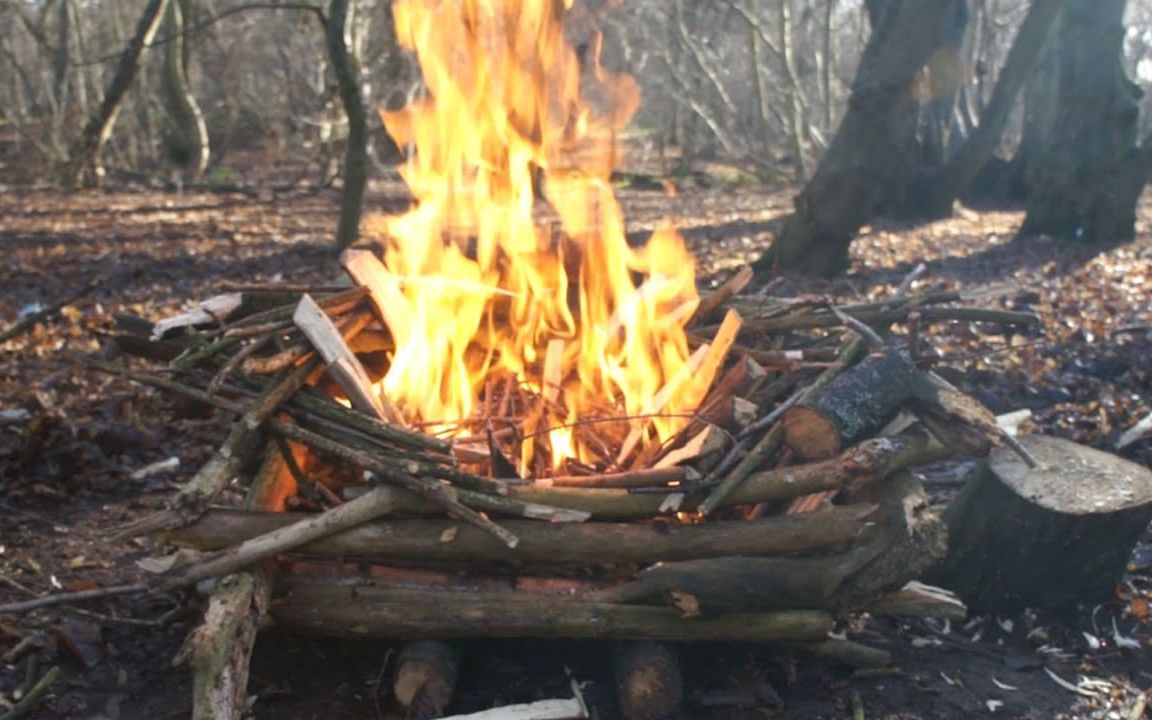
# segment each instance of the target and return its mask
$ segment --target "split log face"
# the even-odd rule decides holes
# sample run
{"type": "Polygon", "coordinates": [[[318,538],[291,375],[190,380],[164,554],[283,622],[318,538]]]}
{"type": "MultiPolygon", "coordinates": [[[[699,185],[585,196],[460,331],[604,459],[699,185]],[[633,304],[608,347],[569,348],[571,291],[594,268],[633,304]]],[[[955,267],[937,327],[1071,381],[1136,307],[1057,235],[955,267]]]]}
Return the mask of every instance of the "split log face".
{"type": "Polygon", "coordinates": [[[819,459],[828,457],[857,441],[873,435],[883,427],[909,398],[921,392],[926,380],[907,359],[893,351],[867,358],[853,368],[843,373],[786,413],[783,422],[786,444],[804,459],[819,459]]]}
{"type": "Polygon", "coordinates": [[[1039,460],[1040,468],[1030,469],[1013,451],[1002,448],[992,455],[986,469],[970,480],[945,513],[951,540],[947,558],[926,580],[956,592],[973,608],[982,611],[1007,611],[1027,607],[1062,607],[1109,598],[1124,569],[1135,543],[1152,519],[1152,471],[1109,454],[1057,438],[1030,435],[1021,442],[1039,460]]]}

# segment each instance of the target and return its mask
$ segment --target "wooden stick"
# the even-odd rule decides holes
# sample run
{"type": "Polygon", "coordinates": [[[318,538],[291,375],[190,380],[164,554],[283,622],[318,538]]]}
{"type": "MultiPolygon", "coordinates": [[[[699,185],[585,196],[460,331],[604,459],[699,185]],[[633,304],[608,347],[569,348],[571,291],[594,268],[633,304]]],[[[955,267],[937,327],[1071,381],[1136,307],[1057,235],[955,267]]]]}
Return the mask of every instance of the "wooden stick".
{"type": "Polygon", "coordinates": [[[60,666],[53,666],[46,672],[20,700],[0,716],[0,720],[17,720],[31,712],[60,676],[60,666]]]}
{"type": "MultiPolygon", "coordinates": [[[[457,491],[437,481],[409,474],[398,468],[397,464],[348,447],[309,430],[287,423],[276,423],[276,429],[287,437],[308,446],[314,450],[351,462],[375,473],[387,480],[441,506],[452,515],[481,528],[499,538],[510,547],[515,547],[518,541],[516,537],[474,510],[462,504],[457,497],[457,491]]],[[[489,498],[479,493],[473,493],[478,498],[489,498]]],[[[491,498],[496,501],[503,498],[491,498]]]]}
{"type": "Polygon", "coordinates": [[[516,592],[485,592],[461,593],[399,590],[368,586],[348,588],[287,578],[284,583],[285,597],[270,610],[278,625],[297,631],[348,637],[375,637],[399,639],[484,637],[501,638],[617,638],[759,642],[822,639],[834,626],[834,620],[827,612],[806,610],[765,613],[736,613],[711,617],[685,618],[674,608],[603,604],[559,595],[516,592]]]}
{"type": "Polygon", "coordinates": [[[7,614],[17,614],[43,608],[95,599],[100,599],[128,595],[142,594],[148,591],[148,585],[136,583],[53,594],[22,601],[0,604],[0,615],[7,614]]]}
{"type": "Polygon", "coordinates": [[[685,480],[687,473],[685,467],[667,467],[650,468],[618,473],[583,475],[559,476],[539,480],[535,483],[541,486],[599,488],[616,488],[647,487],[681,482],[685,480]]]}
{"type": "MultiPolygon", "coordinates": [[[[258,567],[248,571],[235,573],[222,579],[210,596],[203,621],[188,637],[173,662],[189,661],[193,672],[193,703],[192,720],[240,720],[248,711],[247,688],[251,657],[258,629],[270,603],[271,571],[270,567],[258,567]]],[[[295,491],[295,482],[279,454],[268,453],[249,490],[245,505],[248,510],[282,511],[285,498],[295,491]]]]}
{"type": "MultiPolygon", "coordinates": [[[[919,307],[919,311],[923,322],[949,321],[972,322],[985,322],[1027,327],[1039,324],[1039,319],[1034,313],[961,307],[919,307]]],[[[754,318],[745,322],[745,329],[769,333],[776,333],[799,330],[835,327],[844,324],[832,311],[805,314],[795,314],[776,317],[754,318]]],[[[915,307],[906,307],[898,309],[853,311],[842,309],[857,320],[869,324],[888,324],[905,321],[915,307]]],[[[716,328],[709,327],[696,330],[696,334],[704,334],[716,328]]]]}
{"type": "Polygon", "coordinates": [[[93,280],[64,298],[52,304],[26,316],[5,330],[0,332],[0,344],[17,336],[30,329],[43,320],[57,313],[63,308],[90,293],[103,283],[103,279],[93,280]]]}
{"type": "Polygon", "coordinates": [[[324,512],[247,540],[235,547],[222,551],[183,567],[178,567],[164,575],[158,590],[165,591],[192,584],[206,578],[225,575],[277,554],[285,552],[309,542],[362,524],[391,512],[395,508],[394,491],[390,488],[374,488],[364,495],[324,512]]]}
{"type": "MultiPolygon", "coordinates": [[[[352,287],[333,294],[322,297],[317,300],[318,304],[325,310],[334,315],[342,314],[356,306],[368,293],[364,288],[352,287]]],[[[291,324],[291,318],[295,310],[296,301],[249,316],[230,324],[230,329],[236,329],[273,323],[286,323],[291,324]]]]}
{"type": "Polygon", "coordinates": [[[713,292],[701,298],[699,305],[690,324],[706,321],[715,310],[734,296],[743,291],[754,278],[754,272],[750,266],[745,265],[740,268],[713,292]]]}
{"type": "MultiPolygon", "coordinates": [[[[299,553],[316,557],[361,558],[381,562],[474,562],[505,561],[567,565],[607,563],[635,564],[694,559],[725,554],[754,556],[803,555],[839,552],[869,536],[877,506],[873,504],[839,506],[799,516],[772,516],[756,521],[723,521],[686,525],[655,523],[610,523],[558,524],[527,520],[508,520],[502,524],[521,540],[516,549],[510,549],[478,529],[445,519],[393,519],[367,523],[317,539],[295,549],[299,553]]],[[[191,526],[165,533],[166,541],[204,551],[224,550],[320,516],[298,513],[258,513],[227,509],[213,509],[191,526]]]]}
{"type": "Polygon", "coordinates": [[[196,519],[239,472],[248,459],[257,453],[263,444],[258,429],[285,400],[302,386],[312,369],[310,362],[284,375],[279,382],[269,384],[263,393],[252,402],[238,421],[234,423],[227,438],[213,456],[181,489],[168,503],[166,509],[127,524],[117,529],[110,539],[114,542],[186,524],[196,519]]]}

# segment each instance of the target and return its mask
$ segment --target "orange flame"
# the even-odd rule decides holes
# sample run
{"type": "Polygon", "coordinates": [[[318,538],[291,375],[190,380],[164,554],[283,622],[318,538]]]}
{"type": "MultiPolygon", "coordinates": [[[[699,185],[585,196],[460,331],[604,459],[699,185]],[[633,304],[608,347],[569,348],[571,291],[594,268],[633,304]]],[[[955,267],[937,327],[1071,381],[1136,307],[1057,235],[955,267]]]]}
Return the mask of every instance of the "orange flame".
{"type": "MultiPolygon", "coordinates": [[[[630,415],[625,429],[645,440],[663,440],[682,426],[708,386],[693,381],[684,326],[697,306],[694,263],[679,236],[671,229],[657,231],[644,247],[632,248],[626,240],[622,214],[610,186],[617,137],[639,105],[639,89],[631,77],[608,73],[598,65],[598,41],[582,61],[565,37],[563,20],[573,0],[397,0],[392,4],[400,43],[416,52],[428,95],[400,112],[383,114],[384,125],[400,145],[415,149],[402,174],[417,201],[408,213],[371,221],[385,245],[385,264],[396,282],[388,322],[397,344],[382,390],[410,419],[451,425],[472,416],[487,379],[510,376],[543,398],[542,411],[525,416],[524,435],[545,430],[554,468],[565,458],[586,456],[571,425],[592,415],[630,415]],[[538,221],[533,180],[538,168],[560,225],[552,229],[538,221]]],[[[527,468],[533,459],[532,443],[525,443],[520,460],[527,468]]]]}

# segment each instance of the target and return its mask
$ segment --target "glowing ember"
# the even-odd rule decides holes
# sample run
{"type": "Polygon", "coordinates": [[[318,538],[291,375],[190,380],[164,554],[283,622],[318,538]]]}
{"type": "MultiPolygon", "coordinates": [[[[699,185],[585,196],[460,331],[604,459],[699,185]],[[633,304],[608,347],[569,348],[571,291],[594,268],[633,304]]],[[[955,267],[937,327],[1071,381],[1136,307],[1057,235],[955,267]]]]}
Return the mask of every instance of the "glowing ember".
{"type": "Polygon", "coordinates": [[[581,60],[564,36],[563,19],[573,0],[395,0],[395,24],[402,44],[416,52],[428,91],[425,100],[383,118],[390,135],[415,151],[402,175],[418,201],[409,213],[370,221],[385,246],[385,263],[393,281],[385,317],[397,345],[382,390],[409,420],[464,434],[470,420],[495,407],[494,388],[517,386],[538,400],[522,410],[520,434],[538,441],[523,443],[519,460],[527,471],[533,466],[534,446],[550,451],[552,468],[571,458],[603,465],[605,453],[572,427],[595,419],[598,434],[614,441],[618,461],[682,428],[712,382],[696,372],[683,328],[697,305],[693,260],[674,230],[658,230],[643,248],[628,247],[621,212],[609,185],[617,137],[639,105],[639,89],[630,77],[610,74],[598,65],[596,46],[581,60]],[[533,176],[541,170],[550,203],[559,217],[559,229],[546,227],[536,220],[533,176]],[[612,430],[599,423],[617,417],[612,430]]]}

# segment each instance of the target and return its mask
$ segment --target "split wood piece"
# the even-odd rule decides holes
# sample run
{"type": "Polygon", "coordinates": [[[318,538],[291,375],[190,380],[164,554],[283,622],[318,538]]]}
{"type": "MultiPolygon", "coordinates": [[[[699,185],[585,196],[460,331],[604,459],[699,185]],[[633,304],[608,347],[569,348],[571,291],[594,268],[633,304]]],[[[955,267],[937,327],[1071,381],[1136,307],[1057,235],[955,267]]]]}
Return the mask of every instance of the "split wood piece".
{"type": "Polygon", "coordinates": [[[673,396],[685,388],[693,378],[698,377],[702,364],[709,353],[710,346],[706,344],[700,346],[643,407],[641,414],[644,418],[636,421],[622,444],[615,460],[615,465],[620,466],[634,451],[648,429],[651,420],[647,417],[661,412],[673,396]]]}
{"type": "MultiPolygon", "coordinates": [[[[358,498],[310,517],[301,518],[292,523],[244,541],[237,546],[222,550],[206,558],[201,558],[188,565],[175,568],[162,577],[159,589],[165,591],[189,585],[206,578],[222,576],[248,566],[256,562],[293,549],[303,544],[361,525],[391,512],[395,509],[394,490],[382,487],[373,489],[358,498]]],[[[284,512],[276,512],[274,516],[285,516],[284,512]]]]}
{"type": "Polygon", "coordinates": [[[329,372],[346,393],[354,407],[360,411],[394,423],[399,423],[398,415],[372,387],[372,383],[364,367],[349,348],[337,327],[309,295],[305,294],[301,299],[293,316],[294,322],[320,354],[327,366],[329,372]]]}
{"type": "Polygon", "coordinates": [[[446,642],[435,640],[426,640],[407,643],[399,652],[392,684],[393,696],[404,711],[404,717],[419,720],[442,717],[454,696],[459,675],[461,656],[459,648],[446,642]]]}
{"type": "Polygon", "coordinates": [[[286,374],[277,382],[268,384],[265,389],[247,408],[241,418],[234,423],[225,441],[212,457],[181,489],[169,502],[166,509],[122,526],[113,535],[110,541],[115,542],[163,530],[168,530],[188,524],[198,518],[218,494],[237,476],[244,465],[264,444],[257,430],[276,410],[284,401],[302,387],[314,367],[313,363],[307,363],[286,374]]]}
{"type": "Polygon", "coordinates": [[[718,399],[699,413],[699,420],[735,433],[746,427],[756,420],[759,413],[759,406],[752,402],[740,397],[731,395],[718,399]]]}
{"type": "Polygon", "coordinates": [[[928,578],[930,583],[956,591],[971,607],[982,612],[1010,611],[1026,607],[1068,607],[1078,603],[1092,603],[1111,597],[1129,559],[1134,545],[1152,519],[1152,471],[1113,455],[1061,439],[1036,435],[1020,439],[1040,463],[1040,468],[1027,468],[1021,458],[1005,448],[996,450],[986,465],[970,480],[944,513],[951,535],[948,557],[928,578]]]}
{"type": "MultiPolygon", "coordinates": [[[[447,520],[398,519],[365,523],[289,549],[302,554],[325,557],[354,557],[377,562],[519,562],[535,564],[649,563],[710,557],[723,554],[744,555],[810,555],[840,552],[870,536],[877,505],[864,504],[835,507],[799,516],[772,516],[756,521],[721,521],[689,525],[612,523],[558,524],[511,520],[502,524],[521,540],[515,549],[510,549],[478,529],[447,520]]],[[[165,534],[166,541],[204,551],[227,551],[229,555],[239,555],[244,547],[270,544],[267,539],[325,516],[296,513],[254,513],[238,510],[212,509],[194,525],[165,534]]]]}
{"type": "MultiPolygon", "coordinates": [[[[278,352],[265,356],[241,358],[240,366],[245,373],[259,375],[271,374],[296,363],[314,350],[312,345],[302,337],[278,352]]],[[[365,336],[379,334],[364,332],[367,327],[376,320],[369,310],[362,313],[348,313],[337,325],[343,338],[353,353],[372,351],[381,340],[366,340],[365,336]]],[[[271,340],[274,336],[265,336],[248,347],[254,347],[262,340],[271,340]]],[[[238,352],[228,363],[233,363],[241,356],[238,352]]],[[[389,338],[385,343],[390,349],[391,343],[389,338]]]]}
{"type": "MultiPolygon", "coordinates": [[[[548,699],[502,706],[465,714],[459,714],[445,717],[441,720],[583,720],[590,717],[587,707],[578,693],[576,697],[564,699],[548,699]]],[[[572,689],[579,691],[574,684],[572,689]]]]}
{"type": "Polygon", "coordinates": [[[684,689],[679,660],[674,648],[666,644],[653,641],[634,641],[619,644],[613,652],[613,665],[618,703],[622,717],[626,720],[666,720],[679,715],[684,696],[684,689]]]}
{"type": "Polygon", "coordinates": [[[900,471],[877,485],[874,489],[882,503],[876,534],[867,542],[838,555],[813,558],[772,558],[737,556],[721,556],[688,561],[659,563],[642,571],[634,582],[592,593],[601,602],[645,602],[670,600],[679,607],[691,607],[703,614],[812,608],[846,611],[863,609],[880,597],[908,584],[944,556],[945,534],[943,522],[929,512],[923,493],[911,474],[900,471]]]}
{"type": "Polygon", "coordinates": [[[351,249],[345,251],[341,256],[341,264],[356,283],[368,290],[369,297],[379,316],[391,333],[397,347],[403,346],[408,340],[411,334],[411,305],[401,289],[399,281],[373,253],[367,250],[351,249]]]}
{"type": "Polygon", "coordinates": [[[84,286],[65,297],[43,308],[24,317],[8,328],[0,332],[0,344],[27,331],[43,320],[55,314],[68,305],[90,293],[102,284],[103,280],[99,279],[91,281],[84,286]]]}
{"type": "Polygon", "coordinates": [[[664,469],[704,458],[719,452],[728,444],[729,436],[725,432],[715,425],[704,425],[696,434],[680,447],[670,451],[662,457],[653,465],[653,469],[664,469]]]}
{"type": "Polygon", "coordinates": [[[754,278],[754,272],[751,267],[745,265],[740,268],[713,292],[702,297],[690,324],[697,324],[707,321],[714,311],[744,290],[754,278]]]}
{"type": "Polygon", "coordinates": [[[229,293],[211,297],[201,302],[193,309],[159,321],[154,324],[151,334],[151,340],[161,340],[169,331],[198,326],[222,324],[239,309],[243,301],[242,295],[238,293],[229,293]]]}
{"type": "MultiPolygon", "coordinates": [[[[221,580],[210,597],[203,621],[188,637],[173,662],[189,661],[193,675],[193,703],[192,720],[241,720],[249,710],[247,688],[251,656],[259,628],[270,603],[271,568],[259,567],[230,575],[221,580]]],[[[290,495],[296,483],[283,460],[277,453],[268,453],[252,484],[246,504],[248,510],[281,511],[281,499],[290,495]]]]}
{"type": "Polygon", "coordinates": [[[687,476],[686,467],[672,467],[647,468],[628,472],[586,475],[558,476],[537,480],[535,484],[543,486],[599,488],[615,488],[648,487],[683,482],[687,476]]]}
{"type": "Polygon", "coordinates": [[[800,610],[771,613],[737,613],[706,618],[687,618],[673,608],[620,605],[591,602],[566,596],[517,592],[454,593],[387,589],[372,586],[340,587],[325,583],[308,583],[287,577],[271,613],[278,626],[286,630],[334,636],[399,639],[476,638],[602,638],[683,641],[698,640],[760,642],[811,640],[825,637],[834,626],[834,618],[824,611],[800,610]]]}
{"type": "MultiPolygon", "coordinates": [[[[751,473],[722,499],[717,507],[754,504],[774,500],[785,500],[822,491],[842,489],[850,482],[865,482],[883,477],[897,470],[942,459],[954,452],[926,434],[915,432],[867,440],[847,449],[837,457],[818,462],[751,473]]],[[[683,497],[682,493],[656,494],[636,494],[616,489],[543,488],[531,486],[510,486],[508,498],[517,500],[588,512],[595,518],[625,518],[650,517],[668,512],[696,510],[699,503],[697,496],[683,497]]]]}

